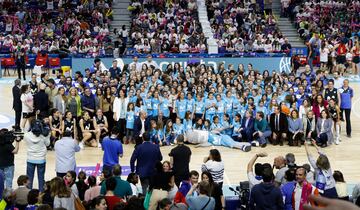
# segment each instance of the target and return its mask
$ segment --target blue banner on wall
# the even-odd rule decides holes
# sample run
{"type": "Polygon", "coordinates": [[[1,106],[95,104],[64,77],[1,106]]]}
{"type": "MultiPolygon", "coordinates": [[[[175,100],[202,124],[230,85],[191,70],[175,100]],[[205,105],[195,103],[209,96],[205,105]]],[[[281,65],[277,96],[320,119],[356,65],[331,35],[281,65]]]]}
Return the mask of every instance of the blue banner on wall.
{"type": "MultiPolygon", "coordinates": [[[[291,57],[278,57],[256,58],[246,58],[241,57],[239,58],[153,58],[157,63],[162,70],[165,70],[168,64],[172,64],[179,63],[183,66],[185,66],[189,63],[197,62],[203,64],[214,67],[216,72],[219,64],[219,63],[223,62],[226,68],[228,64],[233,64],[235,69],[237,69],[239,64],[243,64],[247,68],[246,66],[250,63],[252,64],[254,69],[263,72],[264,70],[282,72],[291,72],[291,57]]],[[[80,58],[72,58],[72,71],[73,73],[77,71],[84,72],[85,68],[90,68],[93,64],[94,59],[80,58]]],[[[106,68],[110,68],[112,64],[113,58],[102,58],[101,60],[106,68]]],[[[125,64],[130,64],[133,60],[130,58],[119,59],[125,64]]],[[[139,58],[139,62],[145,61],[145,58],[139,58]]]]}

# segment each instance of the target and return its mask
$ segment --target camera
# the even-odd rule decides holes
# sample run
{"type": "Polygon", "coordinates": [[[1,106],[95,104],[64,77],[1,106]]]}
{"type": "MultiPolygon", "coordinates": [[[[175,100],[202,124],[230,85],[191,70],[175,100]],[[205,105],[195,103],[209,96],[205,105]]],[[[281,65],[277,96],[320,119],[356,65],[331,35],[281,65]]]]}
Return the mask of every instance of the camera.
{"type": "Polygon", "coordinates": [[[45,123],[41,120],[37,119],[33,121],[31,127],[30,131],[36,136],[41,136],[39,135],[48,136],[50,132],[50,128],[48,124],[45,123]]]}
{"type": "Polygon", "coordinates": [[[23,139],[24,135],[24,133],[20,131],[9,130],[5,128],[4,128],[0,130],[0,144],[12,144],[14,141],[19,142],[23,139]]]}

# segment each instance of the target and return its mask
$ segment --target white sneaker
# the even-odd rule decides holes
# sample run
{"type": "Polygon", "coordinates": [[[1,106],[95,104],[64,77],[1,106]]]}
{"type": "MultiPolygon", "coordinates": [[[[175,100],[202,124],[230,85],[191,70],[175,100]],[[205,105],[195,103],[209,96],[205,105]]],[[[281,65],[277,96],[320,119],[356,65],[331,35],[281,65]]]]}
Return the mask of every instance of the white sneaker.
{"type": "Polygon", "coordinates": [[[337,146],[339,143],[339,138],[336,138],[335,143],[337,146]]]}
{"type": "Polygon", "coordinates": [[[82,150],[84,149],[84,145],[83,142],[81,142],[80,141],[79,146],[82,150]]]}
{"type": "Polygon", "coordinates": [[[98,148],[100,148],[101,150],[102,147],[100,143],[98,143],[98,148]]]}

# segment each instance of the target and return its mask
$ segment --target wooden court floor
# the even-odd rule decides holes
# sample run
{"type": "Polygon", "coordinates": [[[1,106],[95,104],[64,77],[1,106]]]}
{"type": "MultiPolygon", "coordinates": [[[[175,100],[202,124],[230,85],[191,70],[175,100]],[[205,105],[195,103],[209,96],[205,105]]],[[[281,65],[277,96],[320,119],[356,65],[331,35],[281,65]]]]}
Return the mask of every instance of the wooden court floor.
{"type": "MultiPolygon", "coordinates": [[[[352,121],[352,138],[347,138],[345,134],[345,124],[341,125],[343,130],[340,145],[332,145],[324,150],[328,155],[331,161],[331,166],[333,170],[339,170],[343,172],[345,180],[351,184],[360,183],[360,94],[358,94],[360,90],[360,83],[349,83],[354,90],[355,95],[353,100],[352,121]]],[[[220,150],[225,166],[225,176],[224,185],[231,185],[236,184],[240,181],[247,179],[246,172],[247,163],[257,152],[268,152],[268,157],[257,160],[260,162],[268,162],[272,164],[275,157],[291,152],[295,154],[297,164],[301,165],[308,162],[306,156],[304,147],[272,146],[268,146],[265,148],[253,148],[250,152],[246,153],[238,150],[222,147],[215,147],[220,150]]],[[[94,166],[98,163],[101,163],[103,154],[102,149],[85,147],[85,150],[80,151],[76,156],[78,166],[94,166]]],[[[5,84],[0,84],[0,115],[13,117],[14,113],[12,109],[12,93],[11,95],[12,82],[5,84]]],[[[17,177],[22,174],[26,174],[26,145],[21,141],[19,153],[15,156],[15,168],[14,185],[15,187],[17,177]]],[[[191,147],[192,151],[192,155],[190,165],[191,170],[196,170],[200,171],[203,158],[208,155],[208,151],[212,148],[197,148],[191,147]]],[[[56,175],[55,170],[55,155],[53,151],[47,153],[46,174],[46,180],[50,179],[56,175]]],[[[130,159],[134,146],[132,145],[124,145],[124,156],[120,160],[121,166],[129,166],[130,159]]],[[[169,160],[169,153],[172,147],[162,147],[163,160],[169,160]]],[[[317,155],[315,149],[312,148],[313,155],[317,155]]],[[[36,187],[37,180],[35,177],[34,183],[36,187]]]]}

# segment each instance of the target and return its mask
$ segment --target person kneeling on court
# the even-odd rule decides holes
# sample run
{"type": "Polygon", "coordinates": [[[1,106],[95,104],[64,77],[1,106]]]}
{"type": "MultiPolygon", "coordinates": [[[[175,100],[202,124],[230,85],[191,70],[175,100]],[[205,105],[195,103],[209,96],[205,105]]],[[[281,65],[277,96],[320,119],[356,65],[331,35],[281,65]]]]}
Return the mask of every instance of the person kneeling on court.
{"type": "Polygon", "coordinates": [[[287,138],[288,128],[288,121],[286,115],[283,113],[281,113],[280,108],[278,105],[275,105],[274,107],[273,105],[274,111],[275,112],[270,115],[270,125],[272,133],[271,142],[273,145],[277,145],[278,144],[281,146],[283,146],[283,144],[286,138],[287,138]]]}
{"type": "Polygon", "coordinates": [[[83,144],[88,145],[86,146],[97,147],[98,145],[98,141],[97,143],[96,137],[100,131],[95,129],[93,125],[92,119],[90,117],[89,112],[85,111],[84,110],[82,117],[82,119],[80,119],[79,124],[81,129],[82,135],[82,140],[79,144],[81,148],[83,148],[83,144]]]}
{"type": "Polygon", "coordinates": [[[264,118],[264,114],[262,111],[258,111],[256,115],[256,119],[254,125],[255,132],[253,133],[253,137],[254,141],[252,142],[252,146],[257,146],[266,147],[267,143],[267,141],[266,139],[271,136],[271,131],[268,122],[264,118]]]}

